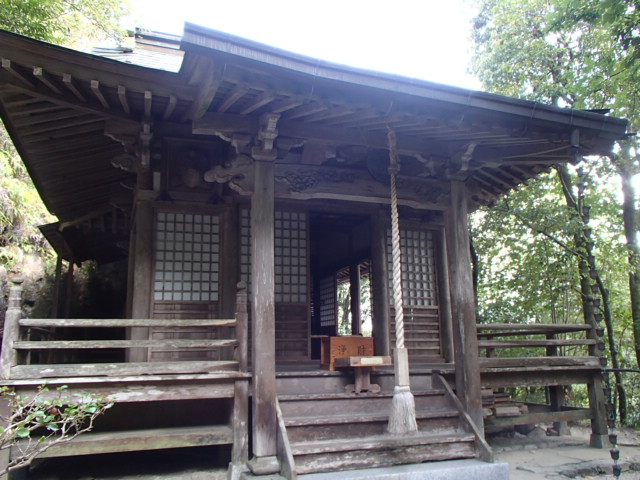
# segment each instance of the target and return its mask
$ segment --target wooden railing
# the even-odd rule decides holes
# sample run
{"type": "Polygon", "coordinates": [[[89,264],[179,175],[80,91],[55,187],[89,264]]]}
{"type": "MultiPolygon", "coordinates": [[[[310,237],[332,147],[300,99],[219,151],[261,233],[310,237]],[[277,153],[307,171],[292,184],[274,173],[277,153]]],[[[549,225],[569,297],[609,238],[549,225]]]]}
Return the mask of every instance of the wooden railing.
{"type": "Polygon", "coordinates": [[[497,368],[581,366],[600,368],[600,361],[597,351],[601,351],[604,347],[599,335],[592,335],[593,326],[585,324],[516,324],[496,323],[494,324],[478,324],[478,347],[480,351],[481,367],[485,369],[497,368]]]}
{"type": "Polygon", "coordinates": [[[32,319],[22,318],[20,306],[21,290],[19,283],[13,286],[10,293],[9,306],[6,314],[0,363],[0,376],[4,379],[47,378],[98,376],[116,376],[162,374],[245,372],[247,368],[247,301],[246,286],[241,282],[238,286],[236,316],[230,319],[32,319]],[[188,351],[218,352],[216,360],[132,362],[125,362],[127,349],[172,348],[188,351]],[[208,331],[211,338],[193,339],[170,338],[141,340],[121,338],[112,338],[115,331],[125,338],[124,332],[132,327],[172,329],[179,338],[181,329],[196,327],[208,331]],[[92,357],[98,357],[97,352],[112,352],[106,361],[92,362],[92,357]],[[96,339],[78,339],[79,333],[100,332],[95,335],[96,339]]]}
{"type": "Polygon", "coordinates": [[[499,428],[522,424],[534,424],[540,422],[553,422],[559,432],[563,429],[564,422],[591,418],[598,409],[592,404],[590,408],[574,408],[565,406],[563,385],[586,384],[589,389],[595,389],[593,379],[600,374],[605,361],[601,354],[604,347],[602,340],[603,331],[588,324],[478,324],[477,328],[481,378],[483,386],[489,388],[528,386],[547,387],[549,405],[530,405],[528,413],[512,416],[485,418],[485,428],[494,427],[499,428]]]}

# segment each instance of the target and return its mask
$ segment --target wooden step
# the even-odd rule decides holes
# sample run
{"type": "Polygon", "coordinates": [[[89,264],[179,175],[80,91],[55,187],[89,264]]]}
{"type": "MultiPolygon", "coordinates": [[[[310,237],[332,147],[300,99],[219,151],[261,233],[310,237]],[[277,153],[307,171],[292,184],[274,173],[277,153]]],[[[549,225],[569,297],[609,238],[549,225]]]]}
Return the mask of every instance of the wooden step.
{"type": "Polygon", "coordinates": [[[462,458],[471,458],[475,456],[475,447],[473,435],[462,433],[451,433],[436,435],[419,432],[418,433],[400,436],[383,435],[366,437],[357,439],[338,439],[304,442],[292,442],[291,446],[295,461],[297,474],[326,472],[349,469],[368,468],[462,458]]]}
{"type": "MultiPolygon", "coordinates": [[[[364,412],[371,414],[387,414],[391,404],[393,393],[387,392],[378,394],[358,394],[360,395],[341,393],[327,394],[279,395],[280,406],[285,419],[289,417],[318,416],[332,416],[338,412],[345,415],[358,415],[364,412]]],[[[413,392],[417,411],[436,409],[447,407],[448,405],[443,391],[434,389],[429,391],[413,392]]]]}
{"type": "MultiPolygon", "coordinates": [[[[358,438],[386,434],[389,417],[389,413],[381,414],[371,414],[365,413],[358,415],[337,415],[310,417],[306,416],[300,417],[290,417],[285,419],[288,437],[291,442],[299,442],[315,440],[358,438]]],[[[416,419],[420,430],[432,432],[448,430],[453,432],[458,426],[459,421],[457,409],[438,409],[428,411],[416,412],[416,419]]]]}
{"type": "MultiPolygon", "coordinates": [[[[91,432],[80,435],[71,441],[53,445],[42,453],[38,458],[86,455],[104,453],[128,452],[213,445],[233,444],[233,432],[231,427],[219,425],[205,426],[135,430],[100,433],[91,432]]],[[[11,448],[11,454],[13,458],[19,456],[21,445],[19,444],[11,448]]]]}

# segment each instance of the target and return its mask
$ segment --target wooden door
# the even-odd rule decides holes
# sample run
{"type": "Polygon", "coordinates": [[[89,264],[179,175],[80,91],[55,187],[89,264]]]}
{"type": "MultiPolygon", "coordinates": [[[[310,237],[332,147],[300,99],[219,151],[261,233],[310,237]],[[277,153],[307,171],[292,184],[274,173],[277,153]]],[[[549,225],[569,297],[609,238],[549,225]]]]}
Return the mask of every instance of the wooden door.
{"type": "MultiPolygon", "coordinates": [[[[417,360],[434,361],[443,361],[440,323],[440,314],[436,265],[436,244],[434,231],[418,226],[401,228],[400,232],[401,240],[402,278],[404,310],[405,336],[405,345],[411,357],[417,360]]],[[[391,259],[391,234],[389,229],[387,235],[387,249],[390,296],[393,283],[391,259]]],[[[390,319],[392,319],[391,338],[391,348],[395,346],[395,326],[393,309],[391,305],[390,319]]]]}

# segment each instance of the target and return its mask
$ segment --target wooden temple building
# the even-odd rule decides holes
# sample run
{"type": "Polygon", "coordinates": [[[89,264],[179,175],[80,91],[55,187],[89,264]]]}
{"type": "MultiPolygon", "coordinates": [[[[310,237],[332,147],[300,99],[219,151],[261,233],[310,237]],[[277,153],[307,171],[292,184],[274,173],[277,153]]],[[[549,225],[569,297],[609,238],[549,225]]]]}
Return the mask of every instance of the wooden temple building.
{"type": "MultiPolygon", "coordinates": [[[[572,110],[327,63],[187,23],[182,38],[138,32],[138,48],[86,54],[0,31],[0,115],[47,208],[59,221],[40,227],[68,269],[87,261],[118,265],[128,285],[120,319],[22,319],[18,286],[13,288],[4,333],[0,382],[26,394],[42,384],[67,385],[73,396],[92,391],[117,401],[93,432],[44,452],[43,457],[190,447],[212,447],[229,466],[230,478],[278,474],[288,479],[309,473],[467,458],[492,459],[483,432],[506,423],[592,419],[592,446],[602,446],[607,431],[601,369],[602,332],[598,325],[476,325],[467,215],[557,164],[609,153],[615,140],[625,136],[626,122],[598,112],[572,110]],[[389,131],[395,132],[400,165],[397,181],[402,253],[405,334],[419,432],[401,436],[386,433],[395,375],[389,360],[395,344],[390,248],[389,131]],[[493,389],[522,385],[548,386],[550,404],[507,420],[491,415],[493,389]],[[563,406],[562,385],[587,384],[592,405],[586,410],[563,406]],[[350,285],[352,321],[348,335],[338,335],[338,286],[350,285]],[[362,289],[370,283],[371,334],[362,331],[362,289]],[[525,349],[527,357],[500,354],[525,349]],[[569,345],[577,354],[562,355],[569,345]]],[[[17,455],[13,450],[2,455],[3,463],[17,455]]]]}

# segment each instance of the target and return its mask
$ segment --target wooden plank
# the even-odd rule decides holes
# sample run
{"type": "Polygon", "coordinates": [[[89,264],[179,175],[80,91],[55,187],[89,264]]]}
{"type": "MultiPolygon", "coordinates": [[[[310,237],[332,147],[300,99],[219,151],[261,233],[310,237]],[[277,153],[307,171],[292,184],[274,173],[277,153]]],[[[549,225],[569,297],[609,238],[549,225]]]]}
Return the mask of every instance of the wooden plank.
{"type": "Polygon", "coordinates": [[[515,358],[511,357],[499,358],[483,358],[479,360],[481,369],[494,368],[516,368],[533,367],[537,366],[542,367],[555,367],[564,366],[588,368],[601,368],[599,357],[585,356],[568,356],[566,357],[522,357],[515,358]]]}
{"type": "Polygon", "coordinates": [[[171,328],[176,327],[180,328],[187,327],[231,327],[235,326],[235,319],[22,319],[19,326],[26,327],[38,327],[42,328],[51,327],[73,327],[86,328],[103,327],[107,328],[120,327],[164,327],[171,328]]]}
{"type": "Polygon", "coordinates": [[[576,421],[591,418],[591,413],[590,409],[576,409],[578,410],[555,411],[531,413],[519,415],[515,417],[502,417],[500,418],[490,417],[485,420],[485,426],[502,427],[518,425],[523,425],[539,423],[576,421]]]}
{"type": "Polygon", "coordinates": [[[14,342],[14,348],[20,350],[27,350],[92,349],[121,348],[135,348],[142,347],[165,348],[215,348],[236,346],[238,342],[234,339],[201,339],[197,340],[183,339],[156,339],[152,340],[65,340],[43,341],[28,341],[14,342]]]}
{"type": "MultiPolygon", "coordinates": [[[[232,431],[230,427],[218,425],[207,426],[164,428],[98,433],[87,433],[79,436],[69,442],[55,445],[44,451],[38,458],[45,458],[109,453],[141,451],[175,448],[230,444],[232,443],[232,431]]],[[[21,445],[19,444],[11,449],[11,456],[19,456],[21,451],[21,445]]]]}
{"type": "Polygon", "coordinates": [[[334,362],[336,368],[363,367],[388,366],[393,365],[390,356],[349,356],[351,357],[336,358],[334,362]]]}
{"type": "Polygon", "coordinates": [[[233,361],[183,361],[181,362],[142,362],[99,364],[61,364],[39,365],[24,365],[16,366],[11,369],[11,379],[28,378],[84,377],[95,376],[116,376],[166,374],[205,373],[237,369],[237,362],[233,361]]]}
{"type": "MultiPolygon", "coordinates": [[[[211,380],[204,382],[192,383],[192,381],[150,382],[143,378],[137,383],[113,383],[107,384],[103,383],[77,384],[64,393],[64,398],[74,402],[86,401],[87,395],[92,395],[106,398],[117,403],[131,403],[219,398],[233,398],[233,384],[235,379],[230,376],[211,375],[211,380]]],[[[39,398],[46,400],[58,400],[60,395],[56,390],[39,394],[39,398]]],[[[20,386],[15,388],[19,394],[36,394],[36,387],[27,387],[20,386]]],[[[51,382],[47,381],[47,385],[52,388],[51,382]]],[[[68,386],[68,382],[61,383],[68,386]]]]}
{"type": "Polygon", "coordinates": [[[597,340],[587,339],[556,339],[552,340],[536,339],[530,340],[482,340],[478,341],[478,348],[506,348],[529,347],[571,346],[588,345],[595,345],[597,340]]]}
{"type": "MultiPolygon", "coordinates": [[[[494,324],[477,324],[477,330],[480,332],[487,332],[491,331],[500,332],[517,332],[538,333],[542,334],[551,333],[564,333],[580,331],[590,331],[592,327],[586,324],[518,324],[496,323],[494,324]]],[[[514,333],[504,333],[506,336],[514,333]]]]}

